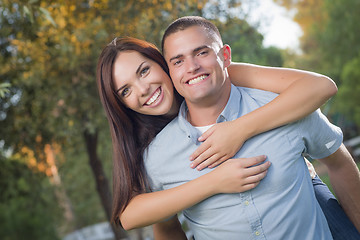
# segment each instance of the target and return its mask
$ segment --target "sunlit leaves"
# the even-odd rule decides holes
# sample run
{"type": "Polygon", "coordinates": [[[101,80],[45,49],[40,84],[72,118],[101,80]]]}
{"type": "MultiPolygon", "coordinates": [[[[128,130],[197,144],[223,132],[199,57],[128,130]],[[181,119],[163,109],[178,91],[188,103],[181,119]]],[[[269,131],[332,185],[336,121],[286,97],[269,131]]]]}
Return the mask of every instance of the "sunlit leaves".
{"type": "Polygon", "coordinates": [[[12,85],[9,83],[0,83],[0,98],[4,98],[5,96],[5,94],[10,93],[9,87],[12,85]]]}

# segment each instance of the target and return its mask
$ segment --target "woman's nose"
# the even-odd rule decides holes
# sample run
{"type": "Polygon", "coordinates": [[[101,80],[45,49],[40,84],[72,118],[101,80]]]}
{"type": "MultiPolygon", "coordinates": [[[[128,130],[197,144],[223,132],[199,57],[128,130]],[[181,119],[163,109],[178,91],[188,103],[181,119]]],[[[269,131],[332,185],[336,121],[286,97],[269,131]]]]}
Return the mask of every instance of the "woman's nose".
{"type": "Polygon", "coordinates": [[[141,96],[145,96],[149,93],[150,85],[150,84],[143,80],[144,81],[140,81],[138,84],[138,89],[141,96]]]}

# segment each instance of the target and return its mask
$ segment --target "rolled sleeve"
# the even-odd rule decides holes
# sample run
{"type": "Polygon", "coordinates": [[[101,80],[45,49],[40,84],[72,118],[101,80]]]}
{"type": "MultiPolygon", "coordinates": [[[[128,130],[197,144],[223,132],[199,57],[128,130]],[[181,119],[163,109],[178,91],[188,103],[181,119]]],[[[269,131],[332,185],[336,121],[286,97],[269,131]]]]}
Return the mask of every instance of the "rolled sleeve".
{"type": "Polygon", "coordinates": [[[342,132],[340,128],[330,123],[326,116],[322,114],[320,110],[318,110],[313,113],[307,117],[303,119],[300,123],[299,134],[302,138],[305,143],[305,150],[304,154],[314,159],[320,159],[328,156],[334,153],[340,146],[343,140],[343,136],[342,132]]]}

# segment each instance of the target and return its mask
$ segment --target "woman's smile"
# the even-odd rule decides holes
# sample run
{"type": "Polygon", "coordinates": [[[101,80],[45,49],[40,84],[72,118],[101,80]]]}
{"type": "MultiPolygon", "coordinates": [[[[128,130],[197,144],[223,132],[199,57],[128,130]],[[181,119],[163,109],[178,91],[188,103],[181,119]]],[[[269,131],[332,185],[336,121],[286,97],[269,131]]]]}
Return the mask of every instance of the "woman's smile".
{"type": "Polygon", "coordinates": [[[154,107],[158,105],[161,101],[163,97],[162,92],[162,91],[161,87],[157,88],[156,90],[153,94],[148,100],[149,101],[146,101],[144,105],[151,107],[154,107]]]}

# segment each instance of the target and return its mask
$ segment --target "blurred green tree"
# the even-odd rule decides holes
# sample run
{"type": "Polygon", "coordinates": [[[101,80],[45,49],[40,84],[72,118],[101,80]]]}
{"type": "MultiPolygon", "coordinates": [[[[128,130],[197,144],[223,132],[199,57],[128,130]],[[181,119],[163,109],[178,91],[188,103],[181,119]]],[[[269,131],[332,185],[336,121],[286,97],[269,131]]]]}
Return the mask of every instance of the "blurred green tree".
{"type": "Polygon", "coordinates": [[[237,61],[257,64],[273,66],[283,66],[283,61],[281,51],[278,49],[273,47],[265,48],[263,45],[263,35],[259,33],[257,29],[253,26],[252,26],[245,20],[237,18],[228,18],[225,22],[221,21],[216,21],[216,25],[217,25],[222,35],[223,41],[231,46],[232,54],[232,60],[237,61]]]}
{"type": "Polygon", "coordinates": [[[50,185],[48,180],[44,174],[28,167],[27,164],[22,163],[13,159],[6,159],[0,155],[0,187],[1,191],[0,198],[0,238],[4,240],[38,239],[41,240],[54,240],[58,239],[55,224],[55,220],[59,215],[59,211],[55,199],[54,188],[50,185]]]}
{"type": "Polygon", "coordinates": [[[360,45],[360,32],[357,24],[360,20],[360,2],[351,0],[323,0],[319,1],[309,0],[299,0],[295,1],[289,0],[275,0],[290,9],[296,9],[297,13],[294,18],[301,25],[304,34],[301,40],[303,53],[300,64],[315,71],[321,72],[333,78],[337,83],[339,87],[339,92],[335,98],[334,110],[344,113],[360,127],[359,112],[359,99],[358,99],[360,84],[359,71],[360,45]]]}

